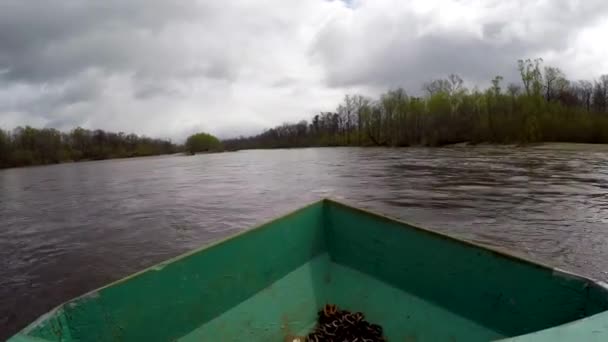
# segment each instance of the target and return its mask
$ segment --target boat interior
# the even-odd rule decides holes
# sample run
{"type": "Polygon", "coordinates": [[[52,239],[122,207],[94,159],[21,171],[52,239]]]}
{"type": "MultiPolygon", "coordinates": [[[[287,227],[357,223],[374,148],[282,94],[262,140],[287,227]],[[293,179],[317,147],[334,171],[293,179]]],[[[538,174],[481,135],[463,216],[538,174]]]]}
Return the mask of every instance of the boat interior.
{"type": "Polygon", "coordinates": [[[387,341],[488,341],[505,339],[556,327],[606,311],[608,307],[608,294],[605,288],[592,281],[494,250],[328,200],[323,200],[258,227],[160,264],[64,304],[28,327],[22,336],[24,342],[29,337],[51,341],[93,340],[98,341],[291,341],[307,335],[315,326],[318,311],[327,303],[354,312],[362,312],[367,320],[380,325],[387,341]]]}

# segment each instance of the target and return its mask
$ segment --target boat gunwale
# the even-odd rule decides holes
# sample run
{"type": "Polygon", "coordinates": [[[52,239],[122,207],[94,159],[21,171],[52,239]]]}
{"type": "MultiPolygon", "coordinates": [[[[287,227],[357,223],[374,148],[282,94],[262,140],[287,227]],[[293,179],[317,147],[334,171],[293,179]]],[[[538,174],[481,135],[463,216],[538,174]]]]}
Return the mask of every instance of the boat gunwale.
{"type": "MultiPolygon", "coordinates": [[[[522,256],[508,252],[492,246],[487,246],[479,243],[438,231],[421,227],[403,220],[362,208],[352,206],[330,198],[323,198],[322,202],[356,211],[365,215],[384,220],[393,223],[399,223],[401,228],[407,228],[416,230],[422,233],[428,234],[438,238],[459,243],[471,247],[486,250],[496,256],[506,258],[518,263],[531,265],[536,268],[548,271],[552,271],[553,276],[557,276],[578,279],[588,285],[595,285],[608,294],[608,283],[589,277],[561,269],[557,267],[553,267],[540,261],[528,259],[522,256]]],[[[495,341],[498,342],[507,342],[513,339],[540,333],[547,330],[579,324],[584,320],[587,321],[592,317],[603,316],[608,320],[608,310],[606,310],[571,321],[520,335],[508,337],[495,341]]]]}
{"type": "MultiPolygon", "coordinates": [[[[441,239],[459,243],[471,247],[486,250],[499,257],[504,257],[519,263],[532,265],[537,268],[544,269],[562,277],[576,278],[589,284],[596,285],[608,293],[608,285],[604,282],[592,278],[551,266],[539,261],[527,259],[522,256],[510,253],[493,246],[488,246],[445,233],[422,227],[403,220],[362,208],[352,206],[331,198],[326,197],[308,203],[303,206],[285,214],[277,216],[269,220],[249,228],[244,228],[235,233],[201,246],[145,268],[141,270],[62,302],[41,315],[8,339],[20,336],[30,338],[35,338],[41,341],[49,341],[28,334],[53,314],[60,311],[67,305],[78,300],[97,296],[100,291],[130,280],[150,271],[160,271],[167,265],[215,247],[219,246],[243,235],[268,228],[271,224],[298,214],[303,211],[317,205],[332,205],[354,211],[379,219],[398,224],[401,229],[412,229],[441,239]]],[[[572,324],[592,316],[608,313],[608,310],[587,316],[573,321],[547,328],[551,329],[568,324],[572,324]]],[[[547,329],[542,329],[530,333],[536,333],[547,329]]]]}
{"type": "Polygon", "coordinates": [[[536,267],[553,271],[555,274],[559,274],[568,277],[577,278],[596,285],[604,289],[608,292],[608,284],[593,278],[552,266],[540,261],[529,259],[523,256],[503,250],[494,246],[485,245],[477,242],[472,241],[446,233],[427,228],[421,227],[406,221],[383,214],[374,212],[369,210],[352,206],[335,200],[330,198],[326,198],[321,201],[352,210],[360,212],[366,215],[374,217],[407,226],[401,228],[409,228],[447,240],[458,242],[462,244],[488,251],[499,256],[508,258],[520,263],[531,264],[536,267]]]}
{"type": "MultiPolygon", "coordinates": [[[[40,339],[35,336],[27,335],[52,314],[60,311],[67,305],[81,299],[85,299],[95,297],[103,290],[130,280],[151,271],[157,272],[162,270],[165,266],[177,261],[188,258],[193,255],[226,243],[243,235],[249,233],[262,230],[271,224],[297,214],[316,205],[323,205],[327,199],[323,198],[306,204],[305,205],[285,214],[270,219],[270,220],[254,225],[251,229],[243,228],[239,231],[191,250],[152,265],[102,286],[95,288],[77,296],[60,303],[39,316],[33,321],[9,338],[15,337],[19,335],[40,339]]],[[[42,339],[44,342],[49,340],[42,339]]]]}

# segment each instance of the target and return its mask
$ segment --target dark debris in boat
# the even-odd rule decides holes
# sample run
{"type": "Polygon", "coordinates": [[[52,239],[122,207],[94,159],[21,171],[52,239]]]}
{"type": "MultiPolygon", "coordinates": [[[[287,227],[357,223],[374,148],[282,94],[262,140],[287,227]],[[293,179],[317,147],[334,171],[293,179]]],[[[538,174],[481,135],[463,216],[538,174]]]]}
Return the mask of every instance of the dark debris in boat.
{"type": "Polygon", "coordinates": [[[346,310],[340,310],[336,305],[326,304],[320,312],[319,310],[317,324],[314,330],[306,336],[306,342],[320,342],[324,341],[333,342],[383,342],[387,341],[383,335],[383,330],[381,326],[366,321],[363,313],[359,312],[352,313],[346,310]]]}

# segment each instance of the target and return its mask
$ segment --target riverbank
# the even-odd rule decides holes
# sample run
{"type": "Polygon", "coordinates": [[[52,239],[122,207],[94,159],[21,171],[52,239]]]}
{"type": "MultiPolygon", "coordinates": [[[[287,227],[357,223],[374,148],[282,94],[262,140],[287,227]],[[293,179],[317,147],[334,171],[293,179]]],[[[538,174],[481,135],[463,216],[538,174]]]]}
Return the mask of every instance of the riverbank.
{"type": "Polygon", "coordinates": [[[44,128],[40,129],[27,126],[7,131],[0,128],[0,168],[34,166],[73,162],[162,155],[182,151],[183,147],[177,145],[166,139],[156,139],[132,134],[108,132],[101,130],[89,130],[78,127],[68,132],[63,132],[50,128],[44,128]]]}
{"type": "Polygon", "coordinates": [[[608,143],[587,143],[565,142],[542,142],[519,144],[477,143],[462,142],[460,143],[448,144],[440,146],[397,146],[393,147],[387,146],[375,146],[371,145],[361,146],[293,146],[289,147],[245,148],[221,151],[224,152],[233,152],[251,150],[303,149],[314,148],[349,148],[353,147],[362,148],[375,148],[398,149],[421,148],[439,149],[446,148],[469,148],[492,147],[498,147],[518,149],[519,148],[530,148],[544,150],[552,150],[604,152],[608,152],[608,143]]]}
{"type": "Polygon", "coordinates": [[[48,166],[70,164],[78,164],[104,161],[121,160],[140,159],[157,157],[162,156],[174,156],[187,155],[181,151],[177,153],[156,154],[152,155],[132,156],[119,157],[115,157],[99,159],[85,159],[73,161],[74,160],[69,160],[53,163],[38,164],[15,166],[4,166],[0,167],[0,171],[5,170],[15,169],[22,168],[32,168],[48,166]]]}
{"type": "Polygon", "coordinates": [[[531,148],[540,150],[595,152],[608,152],[608,144],[600,143],[596,144],[582,143],[556,142],[548,142],[521,144],[471,143],[465,142],[460,143],[450,144],[435,147],[421,146],[397,147],[367,146],[304,146],[284,147],[262,148],[249,148],[228,150],[197,152],[193,154],[187,152],[183,152],[136,156],[115,157],[100,159],[86,159],[74,161],[69,160],[55,163],[37,164],[31,165],[0,167],[0,170],[19,168],[27,168],[53,165],[79,163],[101,161],[130,159],[145,158],[163,156],[189,156],[224,153],[258,149],[263,150],[288,149],[325,148],[346,148],[350,147],[371,148],[405,149],[419,147],[427,147],[432,149],[451,148],[466,148],[489,147],[506,147],[515,149],[520,148],[531,148]]]}

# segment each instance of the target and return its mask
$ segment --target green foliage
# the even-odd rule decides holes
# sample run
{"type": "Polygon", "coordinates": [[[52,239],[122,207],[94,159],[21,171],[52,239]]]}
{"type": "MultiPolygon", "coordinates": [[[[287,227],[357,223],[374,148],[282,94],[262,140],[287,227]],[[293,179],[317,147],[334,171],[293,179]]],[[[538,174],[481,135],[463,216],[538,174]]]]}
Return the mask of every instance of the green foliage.
{"type": "Polygon", "coordinates": [[[222,150],[222,145],[220,141],[215,137],[209,134],[205,133],[198,133],[188,137],[185,144],[185,148],[189,153],[194,154],[198,152],[203,152],[218,151],[222,150]]]}
{"type": "Polygon", "coordinates": [[[601,76],[596,82],[583,81],[575,82],[568,81],[562,71],[553,67],[541,67],[542,59],[517,61],[523,85],[509,84],[505,91],[502,85],[503,77],[497,76],[491,80],[491,87],[484,91],[466,89],[461,78],[453,74],[444,79],[437,79],[422,85],[426,96],[422,98],[410,96],[402,89],[390,90],[374,100],[358,95],[347,95],[335,112],[323,112],[314,116],[310,123],[303,121],[292,124],[285,124],[265,131],[257,136],[227,140],[223,142],[227,149],[303,147],[308,146],[407,146],[418,145],[435,146],[461,142],[526,143],[545,141],[608,143],[608,75],[601,76]]]}
{"type": "Polygon", "coordinates": [[[165,154],[176,152],[177,147],[169,141],[138,136],[133,134],[115,133],[98,130],[92,131],[81,128],[77,128],[68,133],[63,133],[53,129],[38,129],[27,126],[15,128],[11,133],[0,129],[0,168],[58,163],[69,161],[94,160],[165,154]]]}

